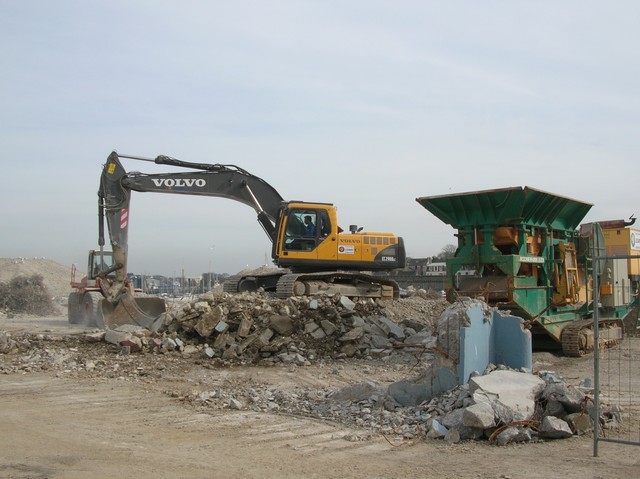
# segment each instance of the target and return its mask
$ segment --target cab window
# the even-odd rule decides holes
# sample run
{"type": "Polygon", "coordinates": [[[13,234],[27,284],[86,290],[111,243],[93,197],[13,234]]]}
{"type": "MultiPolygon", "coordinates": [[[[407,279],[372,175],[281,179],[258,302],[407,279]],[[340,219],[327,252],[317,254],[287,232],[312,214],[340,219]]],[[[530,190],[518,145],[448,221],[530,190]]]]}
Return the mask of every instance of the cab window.
{"type": "Polygon", "coordinates": [[[327,210],[321,210],[318,215],[318,220],[319,236],[323,239],[327,237],[331,232],[331,224],[327,210]]]}
{"type": "Polygon", "coordinates": [[[291,210],[288,216],[287,223],[287,227],[285,233],[285,249],[292,250],[296,250],[309,251],[315,248],[316,244],[316,239],[318,235],[318,216],[315,210],[301,209],[291,210]]]}
{"type": "Polygon", "coordinates": [[[93,256],[92,268],[91,272],[92,274],[92,278],[94,278],[100,273],[109,269],[113,264],[113,258],[112,253],[105,253],[101,256],[97,251],[93,256]]]}

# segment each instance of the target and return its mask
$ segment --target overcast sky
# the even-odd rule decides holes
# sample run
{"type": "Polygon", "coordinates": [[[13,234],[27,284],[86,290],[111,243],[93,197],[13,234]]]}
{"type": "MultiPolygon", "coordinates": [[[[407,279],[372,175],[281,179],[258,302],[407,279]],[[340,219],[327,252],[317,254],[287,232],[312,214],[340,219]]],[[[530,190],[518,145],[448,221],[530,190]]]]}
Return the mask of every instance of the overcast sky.
{"type": "MultiPolygon", "coordinates": [[[[87,250],[97,247],[97,192],[101,168],[111,151],[148,157],[164,154],[187,161],[237,165],[268,181],[284,198],[337,204],[341,227],[356,223],[371,231],[390,231],[404,237],[409,257],[437,255],[444,245],[455,243],[454,232],[415,202],[416,197],[515,186],[529,186],[594,204],[585,221],[625,218],[640,213],[640,27],[639,1],[375,1],[204,1],[0,0],[0,136],[2,171],[0,178],[0,257],[46,257],[66,265],[84,265],[87,250]]],[[[251,208],[230,200],[134,192],[131,203],[129,271],[140,273],[196,276],[208,270],[232,273],[270,261],[270,244],[251,208]]],[[[142,162],[124,161],[125,169],[149,172],[181,171],[142,162]]]]}

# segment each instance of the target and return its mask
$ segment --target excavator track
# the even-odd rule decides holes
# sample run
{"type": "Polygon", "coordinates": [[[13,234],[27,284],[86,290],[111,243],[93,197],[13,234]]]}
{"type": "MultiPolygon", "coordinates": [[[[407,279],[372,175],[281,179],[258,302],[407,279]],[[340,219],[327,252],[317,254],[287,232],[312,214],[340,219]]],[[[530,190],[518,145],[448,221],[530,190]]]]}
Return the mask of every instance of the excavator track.
{"type": "MultiPolygon", "coordinates": [[[[585,319],[574,321],[563,329],[561,338],[563,353],[568,356],[575,357],[579,357],[589,353],[595,349],[594,324],[593,319],[585,319]]],[[[600,347],[611,347],[620,343],[623,336],[623,322],[619,319],[601,319],[599,322],[599,337],[600,347]]]]}
{"type": "Polygon", "coordinates": [[[226,279],[223,284],[223,291],[229,293],[237,293],[238,291],[238,285],[242,278],[241,276],[233,276],[226,279]]]}
{"type": "Polygon", "coordinates": [[[285,274],[279,279],[276,289],[276,295],[280,298],[287,298],[291,296],[312,296],[324,294],[340,294],[350,297],[366,297],[382,299],[397,299],[399,295],[399,287],[395,281],[387,280],[360,273],[327,272],[325,273],[313,273],[285,274]]]}

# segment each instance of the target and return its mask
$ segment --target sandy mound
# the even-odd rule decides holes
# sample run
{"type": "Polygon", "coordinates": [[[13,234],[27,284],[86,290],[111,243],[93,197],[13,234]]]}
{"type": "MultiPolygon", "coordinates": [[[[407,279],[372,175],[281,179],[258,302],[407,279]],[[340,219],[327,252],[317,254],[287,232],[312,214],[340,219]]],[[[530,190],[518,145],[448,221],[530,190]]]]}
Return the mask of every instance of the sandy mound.
{"type": "MultiPolygon", "coordinates": [[[[23,275],[30,276],[37,274],[41,275],[47,288],[52,295],[57,298],[66,298],[72,290],[70,286],[71,272],[71,266],[64,266],[51,260],[40,258],[0,258],[0,282],[8,282],[15,277],[23,275]]],[[[83,275],[83,273],[77,273],[75,278],[80,279],[83,275]]]]}

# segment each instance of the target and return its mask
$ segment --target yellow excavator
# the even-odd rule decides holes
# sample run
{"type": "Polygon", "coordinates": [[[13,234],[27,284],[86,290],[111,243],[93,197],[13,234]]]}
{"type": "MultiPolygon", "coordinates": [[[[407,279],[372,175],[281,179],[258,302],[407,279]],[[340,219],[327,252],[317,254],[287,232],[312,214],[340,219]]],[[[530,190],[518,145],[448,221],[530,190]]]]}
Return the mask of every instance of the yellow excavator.
{"type": "Polygon", "coordinates": [[[220,197],[238,201],[255,209],[258,221],[272,243],[272,260],[279,269],[271,273],[233,277],[225,282],[224,290],[228,292],[252,291],[262,288],[284,298],[294,295],[341,294],[350,297],[391,299],[399,297],[399,288],[396,282],[368,273],[404,268],[406,256],[403,239],[395,234],[380,232],[364,232],[356,225],[351,225],[346,233],[338,225],[336,208],[333,204],[298,201],[285,201],[275,189],[262,179],[234,165],[191,163],[164,156],[154,158],[120,155],[114,151],[109,156],[102,170],[99,192],[99,251],[92,251],[95,258],[109,257],[111,265],[95,274],[96,284],[102,295],[101,318],[96,323],[109,327],[125,324],[136,324],[147,327],[164,311],[164,301],[160,298],[136,296],[127,276],[128,234],[131,191],[220,197]],[[125,171],[120,158],[190,169],[174,173],[150,174],[125,171]],[[104,251],[104,224],[106,218],[112,251],[104,251]]]}

